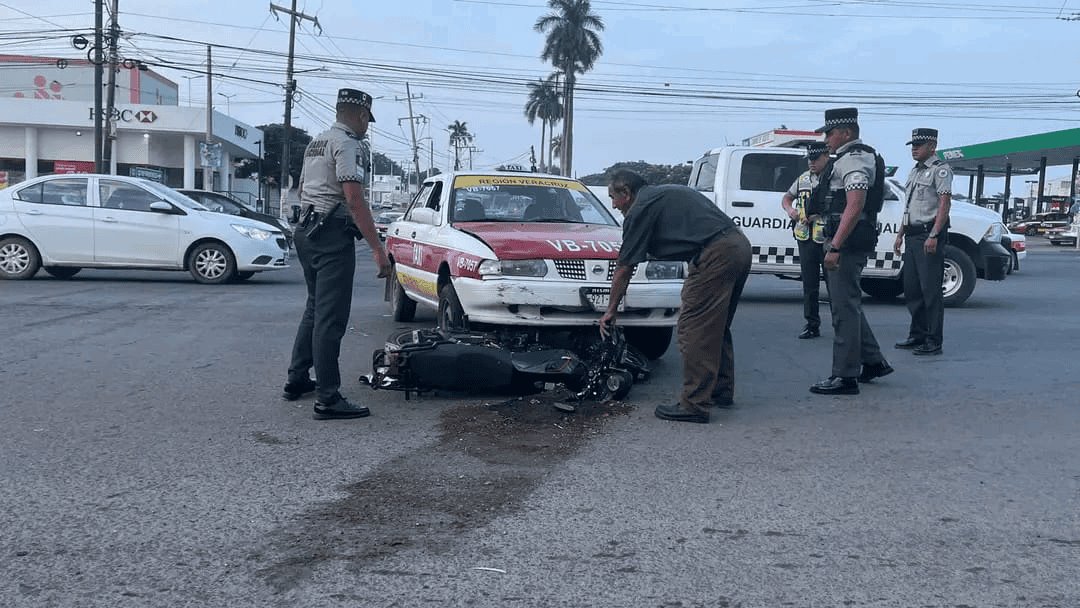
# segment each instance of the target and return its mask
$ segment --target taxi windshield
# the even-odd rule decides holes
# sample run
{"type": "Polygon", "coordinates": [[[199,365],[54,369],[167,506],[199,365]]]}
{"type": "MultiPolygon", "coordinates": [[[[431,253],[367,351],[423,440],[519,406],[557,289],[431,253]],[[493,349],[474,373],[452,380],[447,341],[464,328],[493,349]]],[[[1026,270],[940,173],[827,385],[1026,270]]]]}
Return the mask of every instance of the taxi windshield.
{"type": "Polygon", "coordinates": [[[505,178],[481,176],[460,176],[455,179],[450,214],[450,222],[511,222],[578,223],[617,226],[617,222],[604,205],[583,185],[573,180],[537,178],[505,178]]]}

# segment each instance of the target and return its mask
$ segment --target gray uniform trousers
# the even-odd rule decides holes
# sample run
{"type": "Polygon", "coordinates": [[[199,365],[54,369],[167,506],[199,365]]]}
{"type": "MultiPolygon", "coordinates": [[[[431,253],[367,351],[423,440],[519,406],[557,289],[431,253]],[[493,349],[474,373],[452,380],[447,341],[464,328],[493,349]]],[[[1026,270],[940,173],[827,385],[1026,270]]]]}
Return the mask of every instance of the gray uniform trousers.
{"type": "Polygon", "coordinates": [[[336,400],[341,383],[339,364],[340,344],[346,330],[351,309],[354,275],[356,260],[354,237],[347,230],[346,220],[329,220],[315,239],[309,239],[303,229],[295,231],[295,245],[307,285],[307,301],[294,343],[288,375],[290,381],[307,378],[310,370],[314,366],[317,386],[316,397],[320,402],[327,403],[336,400]]]}
{"type": "Polygon", "coordinates": [[[861,373],[861,364],[875,365],[885,361],[874,335],[866,320],[862,307],[862,293],[859,285],[862,271],[866,264],[868,253],[840,251],[838,269],[825,272],[830,296],[830,303],[834,333],[832,375],[844,378],[856,378],[861,373]]]}
{"type": "Polygon", "coordinates": [[[926,254],[924,247],[928,235],[924,233],[916,235],[905,235],[905,251],[903,257],[903,282],[906,305],[911,315],[911,322],[908,336],[917,340],[942,345],[943,334],[944,306],[942,288],[944,268],[944,251],[947,244],[947,238],[944,234],[939,236],[935,254],[926,254]]]}

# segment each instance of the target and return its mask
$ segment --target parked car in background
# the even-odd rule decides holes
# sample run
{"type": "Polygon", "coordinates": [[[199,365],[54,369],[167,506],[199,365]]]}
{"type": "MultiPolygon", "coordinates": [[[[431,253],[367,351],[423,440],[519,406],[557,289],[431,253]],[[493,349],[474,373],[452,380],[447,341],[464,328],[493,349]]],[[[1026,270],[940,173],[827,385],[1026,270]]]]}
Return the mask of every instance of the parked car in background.
{"type": "Polygon", "coordinates": [[[1070,229],[1049,235],[1048,239],[1051,244],[1057,246],[1076,246],[1077,232],[1071,228],[1070,229]]]}
{"type": "Polygon", "coordinates": [[[61,174],[40,177],[0,190],[0,279],[30,279],[43,267],[53,277],[68,279],[84,268],[171,270],[188,271],[199,283],[216,284],[248,279],[258,272],[287,268],[289,253],[283,233],[274,226],[243,217],[215,214],[190,198],[156,182],[124,176],[85,174],[71,175],[61,174]]]}
{"type": "Polygon", "coordinates": [[[1063,230],[1067,225],[1069,221],[1069,214],[1065,212],[1044,212],[1027,219],[1009,224],[1008,228],[1012,232],[1030,236],[1049,233],[1063,230]]]}
{"type": "Polygon", "coordinates": [[[405,214],[402,212],[385,212],[379,214],[373,219],[380,238],[381,239],[385,240],[388,228],[395,221],[401,218],[405,214]]]}
{"type": "Polygon", "coordinates": [[[292,247],[293,239],[293,233],[288,225],[275,216],[255,211],[233,198],[223,193],[211,191],[194,189],[176,189],[182,194],[194,200],[212,212],[221,213],[252,219],[274,226],[284,234],[289,247],[292,247]]]}

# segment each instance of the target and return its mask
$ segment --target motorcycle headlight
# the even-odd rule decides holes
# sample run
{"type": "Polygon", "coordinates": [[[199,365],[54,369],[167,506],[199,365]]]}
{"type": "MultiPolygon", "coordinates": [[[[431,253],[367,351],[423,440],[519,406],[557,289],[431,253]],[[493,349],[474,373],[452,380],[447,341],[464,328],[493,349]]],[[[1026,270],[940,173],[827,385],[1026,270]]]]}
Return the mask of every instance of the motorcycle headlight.
{"type": "Polygon", "coordinates": [[[548,271],[547,263],[543,260],[484,260],[479,266],[479,274],[483,277],[504,276],[527,277],[545,277],[548,271]]]}
{"type": "Polygon", "coordinates": [[[988,229],[984,235],[982,240],[996,242],[1000,242],[1004,236],[1006,229],[1004,225],[1000,223],[993,223],[988,229]]]}
{"type": "Polygon", "coordinates": [[[646,268],[646,278],[649,280],[663,280],[684,279],[686,273],[685,269],[686,265],[683,261],[650,261],[646,268]]]}
{"type": "Polygon", "coordinates": [[[238,224],[232,224],[231,227],[238,232],[250,238],[262,241],[267,240],[273,236],[271,232],[250,226],[238,224]]]}

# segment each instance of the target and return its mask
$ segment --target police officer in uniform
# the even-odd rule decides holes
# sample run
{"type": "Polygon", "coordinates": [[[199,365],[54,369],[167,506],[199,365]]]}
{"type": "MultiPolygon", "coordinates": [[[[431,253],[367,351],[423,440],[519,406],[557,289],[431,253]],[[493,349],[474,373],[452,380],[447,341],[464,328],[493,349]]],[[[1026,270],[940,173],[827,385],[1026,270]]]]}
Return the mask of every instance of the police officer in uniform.
{"type": "Polygon", "coordinates": [[[793,232],[798,246],[803,295],[805,326],[797,338],[808,339],[820,336],[819,297],[824,255],[822,245],[824,241],[823,222],[818,215],[807,214],[806,206],[814,189],[818,186],[820,175],[829,161],[828,150],[824,142],[812,142],[807,149],[809,169],[799,176],[782,198],[782,206],[793,222],[793,232]]]}
{"type": "Polygon", "coordinates": [[[335,124],[312,140],[306,148],[300,183],[301,214],[295,234],[295,245],[307,286],[307,302],[296,336],[283,397],[289,401],[315,391],[314,419],[360,418],[370,414],[367,407],[351,403],[339,393],[341,381],[338,357],[350,314],[356,258],[354,239],[358,230],[371,248],[381,277],[387,276],[390,266],[363,193],[368,158],[367,145],[362,139],[374,118],[371,112],[372,96],[358,90],[342,89],[338,91],[335,124]],[[312,380],[309,374],[314,366],[316,379],[312,380]]]}
{"type": "Polygon", "coordinates": [[[809,391],[820,394],[859,394],[858,382],[867,382],[895,371],[884,358],[863,312],[860,284],[861,273],[877,241],[876,214],[865,210],[868,195],[872,190],[881,196],[884,176],[879,174],[879,163],[875,151],[861,142],[857,108],[839,108],[825,111],[825,125],[817,130],[825,134],[827,147],[836,157],[822,175],[822,181],[811,202],[811,211],[818,211],[823,204],[827,222],[824,264],[829,291],[834,335],[832,374],[811,386],[809,391]]]}
{"type": "Polygon", "coordinates": [[[894,345],[901,349],[911,349],[915,355],[938,355],[942,353],[944,306],[942,288],[944,268],[944,252],[947,242],[953,173],[949,165],[936,156],[938,131],[930,128],[915,128],[908,144],[912,146],[912,157],[917,162],[909,175],[906,187],[907,207],[895,241],[894,251],[899,254],[903,245],[903,280],[906,305],[912,317],[908,337],[894,345]]]}

